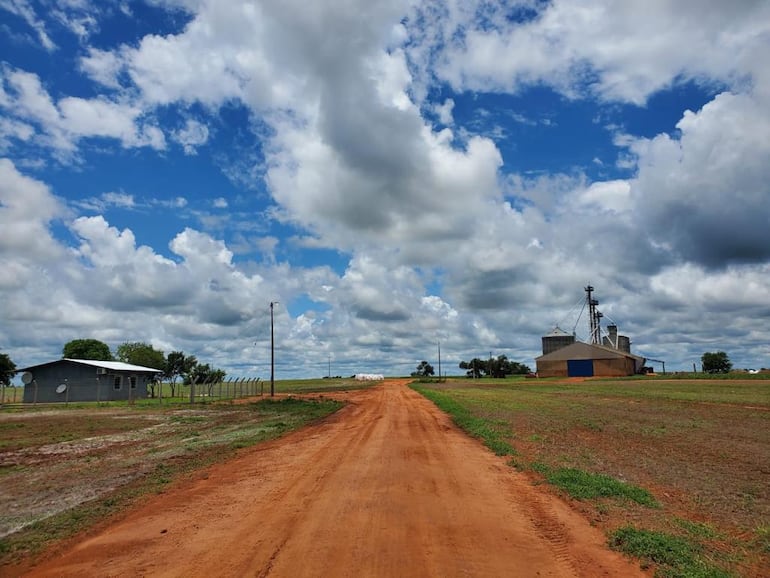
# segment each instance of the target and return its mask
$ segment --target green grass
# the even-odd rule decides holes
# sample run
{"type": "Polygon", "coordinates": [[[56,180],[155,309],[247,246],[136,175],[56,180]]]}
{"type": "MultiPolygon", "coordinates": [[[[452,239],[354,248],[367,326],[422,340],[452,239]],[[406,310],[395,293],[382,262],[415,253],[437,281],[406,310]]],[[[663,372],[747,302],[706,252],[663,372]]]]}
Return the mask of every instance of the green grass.
{"type": "Polygon", "coordinates": [[[534,482],[545,481],[578,500],[574,506],[593,523],[608,530],[631,524],[674,535],[682,535],[703,549],[689,571],[692,575],[723,575],[723,570],[761,574],[758,569],[770,567],[770,488],[767,484],[766,464],[770,462],[770,381],[742,379],[746,374],[739,374],[740,379],[614,379],[571,382],[557,380],[450,380],[442,384],[422,384],[412,387],[452,416],[458,425],[493,448],[505,448],[509,465],[518,471],[540,473],[534,482]],[[705,570],[700,560],[711,561],[705,570]]]}
{"type": "Polygon", "coordinates": [[[614,531],[610,537],[610,546],[614,549],[637,558],[641,560],[644,568],[653,564],[657,566],[655,576],[663,578],[726,578],[731,575],[703,558],[703,547],[696,542],[682,537],[662,532],[640,529],[631,526],[627,526],[614,531]]]}
{"type": "Polygon", "coordinates": [[[738,380],[770,380],[770,372],[752,374],[734,371],[722,374],[712,374],[700,372],[682,372],[662,374],[663,373],[644,376],[635,376],[629,379],[666,380],[705,380],[709,381],[718,380],[729,380],[733,381],[738,380]]]}
{"type": "Polygon", "coordinates": [[[600,498],[615,498],[629,500],[648,507],[658,507],[659,505],[651,493],[643,488],[618,480],[606,475],[592,473],[573,468],[561,468],[553,469],[538,463],[536,470],[543,474],[549,483],[567,492],[571,497],[581,500],[590,500],[600,498]]]}
{"type": "Polygon", "coordinates": [[[474,416],[470,411],[460,403],[450,397],[439,392],[412,384],[413,389],[432,401],[443,411],[449,414],[457,425],[472,436],[480,440],[497,455],[515,455],[516,451],[505,439],[506,433],[500,429],[500,425],[491,424],[488,420],[474,416]]]}

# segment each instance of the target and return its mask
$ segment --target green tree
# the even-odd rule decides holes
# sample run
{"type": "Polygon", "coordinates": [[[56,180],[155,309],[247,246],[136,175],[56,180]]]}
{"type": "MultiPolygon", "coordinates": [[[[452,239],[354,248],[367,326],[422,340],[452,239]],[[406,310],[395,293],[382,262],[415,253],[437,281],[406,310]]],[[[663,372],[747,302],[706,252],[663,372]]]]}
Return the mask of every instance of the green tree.
{"type": "Polygon", "coordinates": [[[475,358],[470,361],[461,361],[459,365],[460,368],[466,370],[466,375],[467,377],[476,379],[481,377],[482,372],[487,365],[488,361],[483,361],[478,358],[475,358]]]}
{"type": "Polygon", "coordinates": [[[465,361],[460,362],[459,367],[465,370],[468,378],[480,378],[482,375],[497,378],[504,378],[508,375],[517,374],[527,374],[531,372],[530,368],[526,365],[516,362],[510,361],[506,355],[500,355],[496,358],[492,358],[484,360],[475,358],[467,362],[465,361]]]}
{"type": "Polygon", "coordinates": [[[78,339],[70,341],[63,346],[63,358],[76,359],[81,359],[105,361],[112,361],[113,357],[108,345],[96,339],[78,339]]]}
{"type": "Polygon", "coordinates": [[[424,360],[419,363],[416,369],[411,375],[414,377],[425,377],[434,375],[434,370],[433,366],[429,363],[424,360]]]}
{"type": "Polygon", "coordinates": [[[176,380],[180,377],[184,378],[192,372],[197,363],[197,358],[193,355],[187,356],[181,351],[172,351],[167,356],[163,374],[164,378],[169,379],[171,388],[171,397],[175,395],[176,380]]]}
{"type": "Polygon", "coordinates": [[[16,372],[16,365],[6,353],[0,353],[0,384],[7,386],[11,384],[11,379],[16,372]]]}
{"type": "Polygon", "coordinates": [[[155,369],[164,370],[166,365],[166,361],[165,354],[161,351],[155,349],[152,345],[140,342],[126,342],[118,346],[116,352],[116,356],[118,360],[123,362],[155,369]]]}
{"type": "MultiPolygon", "coordinates": [[[[117,360],[127,363],[160,370],[165,372],[166,364],[165,354],[161,351],[155,349],[149,344],[138,342],[126,342],[118,346],[116,353],[117,360]]],[[[151,397],[155,398],[155,388],[158,382],[154,380],[148,383],[151,397]]]]}
{"type": "Polygon", "coordinates": [[[732,365],[727,354],[723,351],[719,351],[715,352],[707,352],[703,354],[701,358],[702,364],[702,371],[708,373],[728,373],[732,367],[732,365]]]}
{"type": "Polygon", "coordinates": [[[194,384],[207,387],[209,395],[211,395],[213,386],[218,383],[224,380],[226,372],[220,369],[211,368],[209,364],[196,364],[189,373],[185,377],[183,382],[187,385],[194,384]]]}

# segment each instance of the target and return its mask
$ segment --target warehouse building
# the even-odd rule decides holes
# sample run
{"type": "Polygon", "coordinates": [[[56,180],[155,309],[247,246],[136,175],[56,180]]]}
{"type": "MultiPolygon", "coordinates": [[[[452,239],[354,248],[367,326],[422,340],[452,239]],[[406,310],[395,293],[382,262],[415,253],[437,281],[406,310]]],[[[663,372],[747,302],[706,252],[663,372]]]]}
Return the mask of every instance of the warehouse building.
{"type": "Polygon", "coordinates": [[[579,342],[576,342],[536,358],[538,377],[592,377],[596,376],[615,377],[634,375],[641,372],[645,362],[644,358],[606,346],[579,342]]]}
{"type": "Polygon", "coordinates": [[[618,334],[618,327],[614,323],[608,326],[606,335],[602,336],[601,320],[604,316],[597,308],[599,302],[593,296],[593,289],[590,285],[585,288],[586,294],[586,305],[588,310],[590,343],[586,343],[576,340],[574,333],[570,334],[557,327],[548,334],[542,337],[542,355],[536,359],[538,377],[592,377],[596,376],[617,377],[633,375],[644,371],[645,358],[632,354],[630,350],[631,340],[626,336],[618,334]]]}

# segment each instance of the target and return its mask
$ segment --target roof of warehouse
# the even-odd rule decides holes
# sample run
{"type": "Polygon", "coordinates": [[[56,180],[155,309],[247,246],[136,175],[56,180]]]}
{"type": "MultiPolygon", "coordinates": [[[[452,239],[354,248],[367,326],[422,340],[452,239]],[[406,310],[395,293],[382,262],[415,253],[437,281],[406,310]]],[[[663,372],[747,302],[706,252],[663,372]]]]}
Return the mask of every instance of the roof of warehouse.
{"type": "Polygon", "coordinates": [[[547,354],[537,357],[535,361],[558,361],[569,360],[592,359],[615,359],[625,357],[643,361],[644,358],[615,349],[599,345],[580,342],[576,342],[547,354]]]}

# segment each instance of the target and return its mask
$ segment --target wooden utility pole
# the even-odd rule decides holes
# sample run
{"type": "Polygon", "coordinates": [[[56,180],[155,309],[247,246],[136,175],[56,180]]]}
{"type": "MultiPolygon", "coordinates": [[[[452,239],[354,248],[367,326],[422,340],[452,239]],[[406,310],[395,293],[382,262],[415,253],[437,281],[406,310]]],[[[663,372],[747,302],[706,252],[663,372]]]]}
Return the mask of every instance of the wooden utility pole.
{"type": "Polygon", "coordinates": [[[270,309],[271,331],[271,372],[270,389],[270,393],[271,397],[274,397],[274,331],[274,317],[273,315],[274,305],[279,302],[270,302],[270,309]]]}

